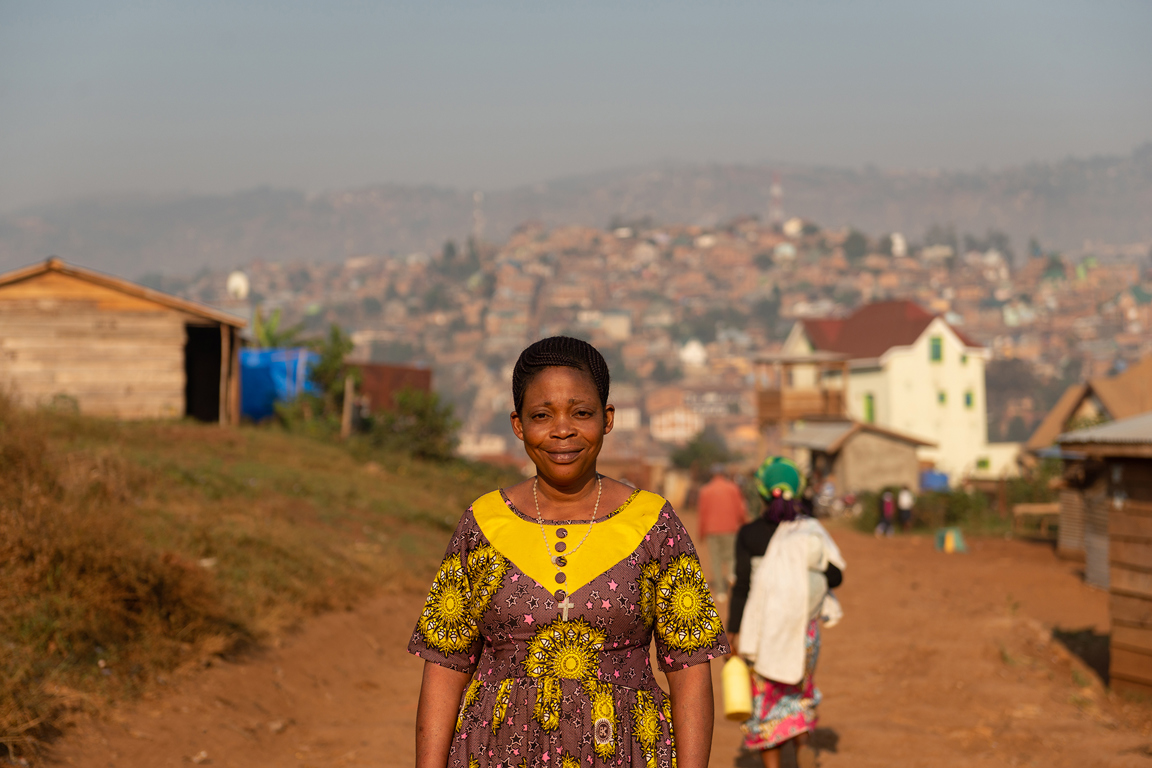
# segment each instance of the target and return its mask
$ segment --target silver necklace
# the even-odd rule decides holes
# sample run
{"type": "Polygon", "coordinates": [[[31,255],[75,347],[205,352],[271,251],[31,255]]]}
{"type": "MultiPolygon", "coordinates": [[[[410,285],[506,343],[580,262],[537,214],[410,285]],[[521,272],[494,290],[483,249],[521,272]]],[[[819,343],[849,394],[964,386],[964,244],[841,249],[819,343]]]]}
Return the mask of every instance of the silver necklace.
{"type": "MultiPolygon", "coordinates": [[[[546,551],[553,565],[559,566],[558,560],[562,555],[553,555],[549,545],[539,504],[537,490],[538,478],[534,476],[533,487],[533,494],[540,530],[546,551]]],[[[588,529],[579,544],[570,551],[563,554],[564,558],[572,555],[586,542],[596,518],[602,493],[602,477],[597,473],[598,492],[596,501],[588,529]]]]}

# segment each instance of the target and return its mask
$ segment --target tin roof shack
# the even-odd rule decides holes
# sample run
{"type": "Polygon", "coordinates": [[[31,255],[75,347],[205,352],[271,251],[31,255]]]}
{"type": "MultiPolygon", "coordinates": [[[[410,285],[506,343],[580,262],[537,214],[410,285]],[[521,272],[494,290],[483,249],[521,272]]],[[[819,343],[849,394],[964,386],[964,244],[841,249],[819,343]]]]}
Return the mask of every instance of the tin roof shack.
{"type": "Polygon", "coordinates": [[[850,420],[800,422],[781,443],[807,452],[807,462],[802,455],[796,457],[802,466],[806,463],[813,477],[834,482],[838,494],[882,490],[886,487],[906,485],[911,488],[918,487],[919,471],[918,447],[932,447],[932,443],[885,428],[850,420]]]}
{"type": "Polygon", "coordinates": [[[1131,417],[1152,410],[1152,355],[1148,355],[1117,376],[1092,378],[1083,383],[1070,386],[1040,423],[1025,445],[1026,450],[1038,453],[1055,442],[1061,434],[1075,428],[1077,424],[1096,423],[1131,417]]]}
{"type": "Polygon", "coordinates": [[[46,404],[64,396],[74,401],[83,413],[125,419],[174,418],[189,416],[205,421],[236,424],[239,418],[238,336],[246,321],[206,306],[155,291],[118,278],[53,260],[0,275],[0,385],[24,405],[46,404]]]}
{"type": "Polygon", "coordinates": [[[1111,633],[1110,677],[1113,688],[1152,693],[1152,416],[1150,412],[1107,424],[1063,434],[1058,439],[1069,471],[1083,473],[1091,492],[1085,495],[1089,505],[1085,530],[1086,572],[1105,567],[1110,595],[1111,633]]]}

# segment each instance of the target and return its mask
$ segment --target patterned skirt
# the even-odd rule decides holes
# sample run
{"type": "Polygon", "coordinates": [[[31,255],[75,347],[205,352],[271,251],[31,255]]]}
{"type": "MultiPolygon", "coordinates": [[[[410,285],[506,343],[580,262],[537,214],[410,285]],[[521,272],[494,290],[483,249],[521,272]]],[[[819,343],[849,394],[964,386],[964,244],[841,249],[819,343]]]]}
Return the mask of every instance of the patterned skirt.
{"type": "Polygon", "coordinates": [[[805,640],[806,657],[805,676],[798,684],[791,685],[768,680],[752,671],[752,716],[740,726],[744,734],[744,749],[760,751],[774,748],[800,734],[813,731],[817,722],[816,709],[822,697],[814,682],[814,673],[820,648],[819,618],[810,621],[805,640]]]}

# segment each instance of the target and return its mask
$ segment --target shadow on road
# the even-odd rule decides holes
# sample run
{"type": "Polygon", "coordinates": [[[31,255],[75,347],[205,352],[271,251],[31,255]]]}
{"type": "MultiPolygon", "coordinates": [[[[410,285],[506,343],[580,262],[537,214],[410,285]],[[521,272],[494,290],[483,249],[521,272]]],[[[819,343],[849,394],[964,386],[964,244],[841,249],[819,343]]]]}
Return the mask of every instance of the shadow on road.
{"type": "Polygon", "coordinates": [[[1104,685],[1109,685],[1110,634],[1097,634],[1092,628],[1076,630],[1065,630],[1057,628],[1052,631],[1053,638],[1062,644],[1073,654],[1079,658],[1097,674],[1104,685]]]}
{"type": "MultiPolygon", "coordinates": [[[[817,728],[811,737],[811,743],[818,756],[823,753],[837,753],[839,744],[839,735],[833,730],[829,728],[817,728]]],[[[742,752],[736,759],[734,764],[735,768],[762,768],[763,764],[759,752],[742,752]]],[[[793,744],[789,743],[782,748],[781,757],[781,768],[797,768],[793,744]]]]}

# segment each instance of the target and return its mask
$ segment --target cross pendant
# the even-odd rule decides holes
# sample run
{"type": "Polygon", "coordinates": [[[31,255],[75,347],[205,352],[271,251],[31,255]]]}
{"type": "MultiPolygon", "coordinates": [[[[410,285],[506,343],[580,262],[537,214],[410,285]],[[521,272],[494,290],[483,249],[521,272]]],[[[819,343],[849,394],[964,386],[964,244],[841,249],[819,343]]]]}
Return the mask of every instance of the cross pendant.
{"type": "Polygon", "coordinates": [[[571,602],[570,598],[566,598],[564,601],[559,603],[558,607],[562,608],[563,613],[562,614],[563,621],[568,621],[568,612],[570,608],[574,608],[577,606],[572,602],[571,602]]]}

